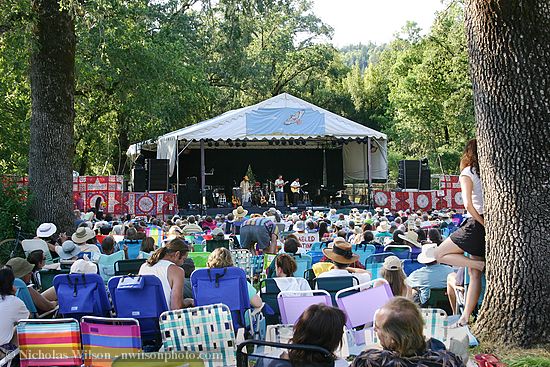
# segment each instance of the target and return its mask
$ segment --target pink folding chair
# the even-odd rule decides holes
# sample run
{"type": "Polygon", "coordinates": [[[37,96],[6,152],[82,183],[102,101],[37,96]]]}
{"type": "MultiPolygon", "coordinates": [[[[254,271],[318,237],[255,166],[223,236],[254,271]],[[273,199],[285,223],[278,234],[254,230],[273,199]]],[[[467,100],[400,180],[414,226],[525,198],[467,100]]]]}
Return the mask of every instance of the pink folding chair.
{"type": "Polygon", "coordinates": [[[332,306],[332,303],[330,295],[326,290],[312,290],[310,291],[282,291],[278,294],[277,299],[281,316],[281,320],[283,324],[294,324],[308,307],[315,304],[324,304],[328,306],[332,306]]]}

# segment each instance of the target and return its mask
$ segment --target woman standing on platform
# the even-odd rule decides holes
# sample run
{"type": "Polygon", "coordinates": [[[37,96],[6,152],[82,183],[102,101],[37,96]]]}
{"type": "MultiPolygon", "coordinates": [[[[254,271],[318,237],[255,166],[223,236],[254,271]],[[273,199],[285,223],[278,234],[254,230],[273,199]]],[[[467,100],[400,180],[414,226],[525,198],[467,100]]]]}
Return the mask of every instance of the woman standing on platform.
{"type": "Polygon", "coordinates": [[[461,173],[459,178],[461,187],[463,202],[468,214],[458,230],[436,248],[435,254],[437,262],[460,267],[467,267],[470,277],[470,282],[465,303],[464,312],[455,326],[461,327],[468,324],[469,318],[477,303],[481,292],[481,283],[482,273],[485,268],[485,236],[483,194],[482,183],[481,185],[477,149],[477,142],[474,138],[468,142],[462,157],[460,164],[461,173]],[[465,253],[469,253],[470,257],[466,257],[465,253]]]}

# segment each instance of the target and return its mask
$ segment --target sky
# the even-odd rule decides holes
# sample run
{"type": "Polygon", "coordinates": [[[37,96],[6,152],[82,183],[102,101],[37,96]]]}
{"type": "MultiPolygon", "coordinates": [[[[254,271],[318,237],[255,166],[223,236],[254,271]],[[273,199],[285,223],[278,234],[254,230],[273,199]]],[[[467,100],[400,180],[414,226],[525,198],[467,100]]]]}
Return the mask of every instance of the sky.
{"type": "Polygon", "coordinates": [[[417,22],[424,34],[428,31],[434,19],[436,11],[445,9],[440,0],[313,0],[313,12],[327,24],[334,28],[332,43],[338,48],[349,44],[366,43],[370,41],[377,44],[387,43],[393,39],[393,35],[403,27],[408,20],[417,22]]]}

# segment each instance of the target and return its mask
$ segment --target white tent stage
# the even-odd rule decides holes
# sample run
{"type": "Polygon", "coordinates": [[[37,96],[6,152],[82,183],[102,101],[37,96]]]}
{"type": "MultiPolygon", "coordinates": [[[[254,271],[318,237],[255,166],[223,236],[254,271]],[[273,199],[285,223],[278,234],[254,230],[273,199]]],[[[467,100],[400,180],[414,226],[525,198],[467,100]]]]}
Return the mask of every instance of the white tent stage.
{"type": "MultiPolygon", "coordinates": [[[[128,149],[127,154],[134,158],[144,151],[156,151],[156,159],[169,159],[169,172],[171,177],[177,168],[177,182],[179,187],[180,158],[182,154],[188,154],[190,150],[200,150],[200,166],[202,192],[204,193],[205,177],[205,151],[226,150],[299,150],[303,151],[312,149],[322,151],[322,184],[327,184],[326,152],[336,150],[341,154],[342,177],[343,183],[382,181],[387,181],[387,136],[383,134],[286,93],[284,93],[254,105],[230,111],[208,120],[162,135],[156,139],[134,144],[128,149]]],[[[242,171],[235,175],[242,176],[242,171]]],[[[297,162],[286,162],[293,165],[297,162]]]]}

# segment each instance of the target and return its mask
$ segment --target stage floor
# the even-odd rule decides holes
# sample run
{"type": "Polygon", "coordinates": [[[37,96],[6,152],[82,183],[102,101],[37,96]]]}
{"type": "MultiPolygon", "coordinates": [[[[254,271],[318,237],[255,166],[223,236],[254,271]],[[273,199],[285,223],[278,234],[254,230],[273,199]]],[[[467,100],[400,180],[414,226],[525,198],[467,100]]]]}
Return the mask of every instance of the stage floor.
{"type": "MultiPolygon", "coordinates": [[[[226,215],[233,211],[235,208],[222,207],[218,208],[210,208],[206,209],[206,213],[201,213],[199,208],[187,209],[179,209],[179,215],[206,215],[214,217],[218,214],[226,215]]],[[[278,210],[283,214],[301,213],[303,211],[310,210],[315,211],[328,212],[332,207],[320,206],[308,206],[302,205],[297,207],[293,206],[277,207],[278,210]]],[[[370,210],[374,209],[364,205],[358,205],[340,206],[334,206],[338,213],[348,214],[352,208],[356,208],[361,211],[366,209],[370,210]]],[[[268,207],[249,206],[251,207],[245,207],[249,214],[262,214],[270,208],[268,207]]]]}

